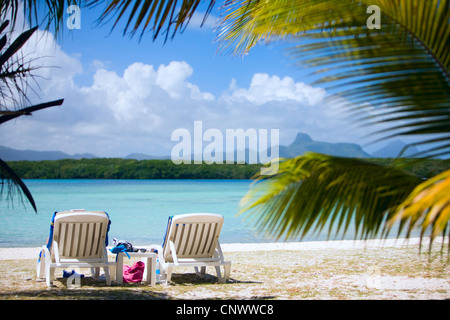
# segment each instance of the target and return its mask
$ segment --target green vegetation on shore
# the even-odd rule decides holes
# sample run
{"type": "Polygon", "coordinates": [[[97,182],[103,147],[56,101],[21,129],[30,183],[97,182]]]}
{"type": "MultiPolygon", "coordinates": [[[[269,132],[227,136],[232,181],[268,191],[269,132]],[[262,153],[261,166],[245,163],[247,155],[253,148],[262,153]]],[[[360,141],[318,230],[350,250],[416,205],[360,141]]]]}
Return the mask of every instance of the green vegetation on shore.
{"type": "MultiPolygon", "coordinates": [[[[230,165],[224,164],[195,164],[184,164],[176,165],[170,160],[138,160],[114,158],[97,158],[93,159],[70,159],[50,161],[12,161],[7,164],[23,179],[249,179],[259,171],[261,165],[257,164],[230,165]]],[[[422,178],[428,178],[450,168],[450,160],[431,159],[408,166],[405,170],[422,178]]],[[[385,165],[391,163],[394,159],[368,159],[366,160],[385,165]]]]}
{"type": "Polygon", "coordinates": [[[97,158],[93,159],[69,159],[50,161],[16,161],[8,163],[22,179],[250,179],[259,169],[260,165],[219,165],[215,164],[209,165],[205,164],[199,165],[174,164],[171,160],[141,160],[113,158],[97,158]]]}

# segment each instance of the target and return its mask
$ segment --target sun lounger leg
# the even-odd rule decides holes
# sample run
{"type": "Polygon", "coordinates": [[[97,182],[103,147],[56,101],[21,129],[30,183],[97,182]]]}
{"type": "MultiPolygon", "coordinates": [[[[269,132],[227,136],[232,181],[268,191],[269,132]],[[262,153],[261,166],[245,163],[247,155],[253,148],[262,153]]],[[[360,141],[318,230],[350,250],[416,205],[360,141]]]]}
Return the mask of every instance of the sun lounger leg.
{"type": "Polygon", "coordinates": [[[199,268],[198,267],[194,267],[196,275],[202,277],[205,275],[206,271],[206,267],[202,266],[199,272],[199,268]]]}
{"type": "Polygon", "coordinates": [[[37,275],[37,279],[43,279],[45,276],[45,254],[43,249],[40,253],[40,257],[37,263],[37,271],[36,269],[37,275]]]}
{"type": "Polygon", "coordinates": [[[107,285],[109,286],[111,283],[111,278],[109,270],[109,267],[103,267],[105,275],[106,282],[106,286],[107,285]]]}
{"type": "Polygon", "coordinates": [[[201,274],[203,277],[206,273],[206,268],[207,267],[203,266],[201,268],[201,274]]]}
{"type": "Polygon", "coordinates": [[[167,267],[166,274],[166,283],[170,282],[171,280],[172,273],[173,267],[169,267],[171,266],[167,267]]]}
{"type": "Polygon", "coordinates": [[[226,283],[230,276],[230,270],[231,264],[224,264],[224,273],[223,277],[221,276],[220,275],[220,266],[216,266],[216,270],[218,271],[218,279],[220,283],[226,283]]]}
{"type": "Polygon", "coordinates": [[[221,273],[220,266],[215,266],[216,271],[217,273],[217,277],[219,280],[220,281],[222,277],[221,278],[221,273]]]}
{"type": "Polygon", "coordinates": [[[225,283],[230,277],[230,274],[231,264],[225,264],[224,267],[224,276],[223,278],[225,283]]]}
{"type": "Polygon", "coordinates": [[[46,282],[48,287],[54,286],[53,285],[54,275],[55,269],[53,268],[48,267],[46,270],[46,282]]]}
{"type": "Polygon", "coordinates": [[[50,255],[47,250],[45,253],[45,260],[44,258],[45,264],[45,274],[47,286],[50,287],[53,285],[54,270],[55,269],[50,267],[51,263],[51,259],[50,255]]]}
{"type": "Polygon", "coordinates": [[[93,267],[95,268],[91,268],[91,272],[92,276],[94,279],[98,279],[100,275],[100,268],[98,267],[93,267]]]}

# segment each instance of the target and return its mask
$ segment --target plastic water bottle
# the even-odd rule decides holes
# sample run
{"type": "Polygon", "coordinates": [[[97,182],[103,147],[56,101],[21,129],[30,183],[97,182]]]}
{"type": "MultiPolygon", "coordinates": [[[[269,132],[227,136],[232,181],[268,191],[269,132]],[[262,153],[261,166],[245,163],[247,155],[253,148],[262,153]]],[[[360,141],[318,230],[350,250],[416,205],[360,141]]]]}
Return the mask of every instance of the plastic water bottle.
{"type": "Polygon", "coordinates": [[[159,259],[157,259],[156,266],[156,283],[160,283],[161,281],[161,277],[160,266],[159,259]]]}

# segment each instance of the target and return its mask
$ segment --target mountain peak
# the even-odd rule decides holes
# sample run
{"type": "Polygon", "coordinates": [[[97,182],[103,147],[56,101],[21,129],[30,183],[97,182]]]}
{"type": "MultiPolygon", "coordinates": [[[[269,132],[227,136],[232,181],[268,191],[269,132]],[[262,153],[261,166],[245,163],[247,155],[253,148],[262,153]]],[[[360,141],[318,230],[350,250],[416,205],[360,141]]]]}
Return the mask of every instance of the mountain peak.
{"type": "Polygon", "coordinates": [[[370,157],[370,155],[363,151],[361,147],[357,144],[351,143],[330,143],[318,141],[313,140],[308,134],[303,133],[299,132],[294,141],[288,146],[280,146],[280,157],[295,157],[303,154],[306,152],[313,152],[337,156],[351,157],[364,158],[370,157]]]}
{"type": "Polygon", "coordinates": [[[297,146],[308,143],[313,142],[312,138],[307,134],[303,133],[298,133],[294,141],[292,142],[290,146],[297,146]]]}

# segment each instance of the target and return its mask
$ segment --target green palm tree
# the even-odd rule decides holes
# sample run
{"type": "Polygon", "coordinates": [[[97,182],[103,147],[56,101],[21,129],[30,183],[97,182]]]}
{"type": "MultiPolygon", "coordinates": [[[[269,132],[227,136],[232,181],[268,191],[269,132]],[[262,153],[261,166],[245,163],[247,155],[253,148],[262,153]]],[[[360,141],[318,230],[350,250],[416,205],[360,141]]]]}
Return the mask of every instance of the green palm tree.
{"type": "MultiPolygon", "coordinates": [[[[312,84],[321,84],[331,93],[329,98],[340,103],[344,110],[354,112],[363,123],[388,125],[386,129],[374,133],[381,139],[399,136],[415,136],[418,140],[417,145],[425,148],[422,157],[447,156],[450,152],[450,26],[450,0],[276,0],[270,1],[242,0],[238,1],[224,1],[218,37],[222,49],[244,55],[260,42],[285,41],[293,43],[290,53],[300,66],[311,68],[311,75],[320,79],[312,84]],[[372,8],[380,8],[380,28],[371,25],[372,8]]],[[[254,186],[242,202],[244,210],[260,229],[275,237],[301,236],[313,228],[317,230],[334,226],[344,233],[352,222],[356,225],[358,237],[366,238],[379,233],[386,234],[397,224],[399,232],[406,229],[408,237],[413,229],[420,227],[422,236],[429,230],[432,242],[439,235],[446,235],[450,216],[450,170],[427,181],[423,181],[402,171],[410,162],[401,158],[386,167],[358,159],[348,159],[311,153],[291,159],[280,159],[280,169],[275,176],[256,176],[254,186]]],[[[92,1],[71,1],[87,7],[102,6],[100,21],[114,20],[113,28],[125,21],[124,31],[133,34],[151,32],[154,40],[164,34],[166,39],[183,30],[193,13],[198,10],[200,1],[130,1],[124,0],[92,1]]],[[[53,7],[47,20],[60,24],[63,1],[46,1],[53,7]]],[[[217,3],[212,0],[207,2],[205,18],[217,3]]],[[[36,1],[25,1],[25,7],[33,12],[36,1]]]]}
{"type": "MultiPolygon", "coordinates": [[[[34,112],[47,108],[63,104],[63,99],[30,106],[27,94],[28,80],[33,77],[32,73],[36,66],[31,66],[30,61],[27,61],[18,53],[38,28],[37,27],[27,30],[22,33],[11,43],[9,44],[7,28],[11,22],[5,17],[9,13],[2,2],[0,9],[0,115],[0,125],[6,122],[17,118],[24,115],[30,115],[34,112]]],[[[0,159],[0,197],[7,193],[7,198],[11,199],[15,193],[24,194],[35,211],[37,212],[36,204],[31,193],[25,184],[17,174],[9,167],[7,163],[0,159]]]]}
{"type": "MultiPolygon", "coordinates": [[[[360,121],[389,124],[388,128],[375,133],[384,139],[396,136],[418,136],[420,140],[416,145],[423,145],[428,156],[441,156],[450,154],[450,26],[450,1],[381,0],[377,1],[345,1],[323,0],[319,1],[243,1],[235,4],[224,19],[225,32],[220,35],[223,44],[239,53],[246,53],[259,42],[288,39],[299,43],[291,48],[291,53],[300,64],[314,68],[313,73],[328,90],[334,93],[330,98],[343,103],[344,108],[360,115],[360,121]],[[369,5],[377,5],[381,13],[380,29],[370,29],[367,25],[369,5]]],[[[431,241],[437,236],[446,234],[450,217],[450,170],[424,182],[402,171],[410,163],[400,159],[389,166],[375,165],[366,161],[311,154],[307,154],[293,159],[281,160],[279,173],[272,177],[258,176],[254,187],[241,203],[260,228],[277,237],[303,235],[313,227],[319,230],[326,226],[337,226],[337,230],[345,232],[350,222],[354,223],[360,236],[366,238],[381,232],[387,234],[398,221],[399,233],[406,228],[407,234],[419,227],[421,236],[430,231],[431,241]]]]}

